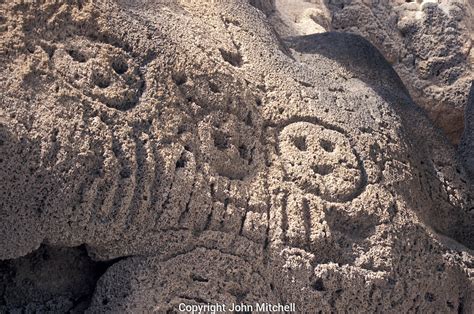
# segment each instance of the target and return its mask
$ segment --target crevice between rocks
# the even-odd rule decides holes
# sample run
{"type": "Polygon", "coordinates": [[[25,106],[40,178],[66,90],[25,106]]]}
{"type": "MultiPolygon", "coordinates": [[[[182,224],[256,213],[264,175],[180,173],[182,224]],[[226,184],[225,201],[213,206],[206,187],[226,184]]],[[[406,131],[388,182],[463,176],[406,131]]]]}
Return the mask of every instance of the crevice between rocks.
{"type": "Polygon", "coordinates": [[[29,313],[37,312],[76,313],[82,313],[88,308],[98,280],[112,264],[116,263],[118,260],[102,262],[93,261],[88,255],[84,245],[71,248],[42,245],[39,249],[25,256],[15,259],[0,261],[0,313],[12,313],[16,312],[29,313]]]}

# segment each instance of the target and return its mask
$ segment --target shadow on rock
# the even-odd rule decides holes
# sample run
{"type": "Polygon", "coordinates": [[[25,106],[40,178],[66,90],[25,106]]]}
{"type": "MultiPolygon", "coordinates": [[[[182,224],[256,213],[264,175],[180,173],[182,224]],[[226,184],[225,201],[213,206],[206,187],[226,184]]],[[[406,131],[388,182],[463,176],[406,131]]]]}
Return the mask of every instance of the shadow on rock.
{"type": "MultiPolygon", "coordinates": [[[[419,151],[420,158],[416,162],[420,164],[420,168],[427,176],[414,185],[402,182],[399,188],[407,191],[401,196],[415,209],[422,220],[438,232],[451,237],[470,248],[474,248],[474,220],[470,209],[473,205],[469,198],[453,200],[445,181],[454,182],[461,193],[469,195],[470,186],[465,179],[466,175],[461,165],[455,164],[455,153],[440,130],[433,127],[423,110],[414,103],[400,78],[383,56],[370,42],[358,35],[343,33],[330,32],[287,38],[285,42],[290,48],[303,55],[311,55],[320,56],[336,62],[355,78],[359,79],[372,88],[379,96],[383,98],[402,120],[406,133],[412,135],[406,138],[413,151],[419,151]],[[430,198],[424,201],[416,200],[417,193],[413,193],[414,189],[429,189],[430,198]],[[425,201],[433,205],[426,207],[425,201]],[[447,145],[438,145],[443,142],[447,145]]],[[[468,157],[472,151],[471,139],[468,128],[466,132],[462,154],[468,171],[469,167],[468,157]]],[[[416,156],[408,157],[417,159],[416,156]]]]}

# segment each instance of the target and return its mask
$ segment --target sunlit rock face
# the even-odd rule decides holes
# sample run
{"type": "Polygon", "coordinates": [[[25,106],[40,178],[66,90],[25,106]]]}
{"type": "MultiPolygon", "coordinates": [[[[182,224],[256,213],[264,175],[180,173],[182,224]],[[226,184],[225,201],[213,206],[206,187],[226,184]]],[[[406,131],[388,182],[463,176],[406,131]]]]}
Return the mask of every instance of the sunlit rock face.
{"type": "Polygon", "coordinates": [[[378,48],[403,80],[415,102],[425,110],[432,121],[443,130],[453,144],[459,144],[464,127],[464,116],[470,84],[473,79],[473,68],[474,55],[472,48],[474,17],[474,5],[473,1],[454,0],[440,1],[428,0],[412,1],[332,0],[328,1],[316,0],[270,0],[265,1],[254,1],[254,5],[264,11],[282,36],[305,35],[330,31],[347,32],[361,35],[378,48]]]}
{"type": "MultiPolygon", "coordinates": [[[[447,141],[416,106],[393,68],[368,41],[357,35],[334,33],[282,36],[271,21],[272,2],[263,14],[264,1],[46,1],[41,4],[2,3],[1,61],[0,174],[5,181],[1,188],[0,259],[14,261],[46,244],[50,247],[87,247],[87,261],[107,261],[112,264],[97,282],[89,303],[80,305],[92,312],[142,312],[175,310],[180,303],[295,303],[298,312],[472,311],[474,230],[472,184],[464,167],[447,141]]],[[[7,303],[1,309],[29,308],[33,305],[7,303]]],[[[0,292],[8,290],[8,282],[0,284],[0,292]]],[[[55,277],[34,279],[55,282],[55,277]]],[[[17,276],[3,275],[16,283],[17,276]]]]}

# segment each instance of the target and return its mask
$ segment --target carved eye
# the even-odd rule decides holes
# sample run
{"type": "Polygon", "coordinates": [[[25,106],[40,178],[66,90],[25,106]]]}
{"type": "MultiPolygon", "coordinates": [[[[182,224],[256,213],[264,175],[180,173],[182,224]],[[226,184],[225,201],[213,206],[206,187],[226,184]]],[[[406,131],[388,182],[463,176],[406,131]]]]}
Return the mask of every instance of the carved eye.
{"type": "Polygon", "coordinates": [[[72,49],[70,49],[66,51],[71,57],[74,61],[81,63],[83,63],[87,61],[87,59],[80,51],[72,49]]]}
{"type": "Polygon", "coordinates": [[[306,137],[304,136],[297,136],[293,138],[292,137],[293,144],[301,151],[305,151],[307,150],[307,146],[306,137]]]}
{"type": "Polygon", "coordinates": [[[319,142],[321,147],[327,152],[333,152],[335,148],[335,144],[328,140],[322,139],[321,138],[320,142],[319,142]]]}
{"type": "Polygon", "coordinates": [[[124,59],[120,58],[113,61],[111,67],[112,65],[112,69],[118,74],[121,75],[127,72],[128,70],[128,65],[124,59]]]}
{"type": "Polygon", "coordinates": [[[106,88],[110,86],[110,81],[107,77],[102,74],[98,73],[94,73],[93,77],[92,79],[94,84],[98,87],[102,89],[106,88]]]}

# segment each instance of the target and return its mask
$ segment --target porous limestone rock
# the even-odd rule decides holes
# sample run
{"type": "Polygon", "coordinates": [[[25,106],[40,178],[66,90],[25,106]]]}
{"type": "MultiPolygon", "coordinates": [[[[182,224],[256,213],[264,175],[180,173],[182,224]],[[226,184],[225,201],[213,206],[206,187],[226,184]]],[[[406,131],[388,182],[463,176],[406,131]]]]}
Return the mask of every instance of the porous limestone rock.
{"type": "Polygon", "coordinates": [[[460,150],[460,155],[462,159],[467,171],[471,178],[471,180],[474,180],[474,81],[471,85],[468,101],[465,113],[465,130],[461,141],[460,150]]]}
{"type": "Polygon", "coordinates": [[[393,69],[370,43],[356,35],[332,33],[280,38],[269,18],[256,7],[259,1],[155,0],[50,1],[35,3],[19,1],[0,2],[2,13],[0,88],[0,177],[4,178],[0,191],[0,259],[16,259],[38,249],[42,243],[52,247],[86,246],[90,258],[103,261],[121,260],[110,267],[97,283],[89,312],[166,312],[182,302],[190,304],[246,302],[295,303],[298,312],[407,312],[414,311],[471,312],[473,308],[474,230],[473,187],[454,150],[414,103],[393,69]]]}
{"type": "Polygon", "coordinates": [[[256,5],[266,12],[279,33],[283,36],[305,35],[330,31],[350,32],[361,35],[378,48],[393,66],[404,82],[416,103],[424,108],[436,125],[443,129],[452,143],[458,144],[464,127],[463,111],[466,106],[470,83],[474,78],[473,74],[474,54],[472,47],[474,32],[474,2],[470,0],[420,0],[414,1],[394,0],[285,0],[265,1],[257,1],[256,5]]]}

